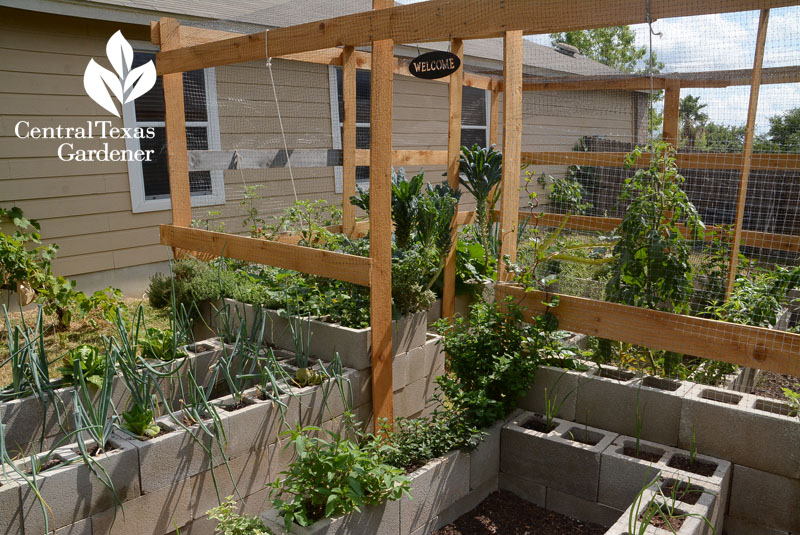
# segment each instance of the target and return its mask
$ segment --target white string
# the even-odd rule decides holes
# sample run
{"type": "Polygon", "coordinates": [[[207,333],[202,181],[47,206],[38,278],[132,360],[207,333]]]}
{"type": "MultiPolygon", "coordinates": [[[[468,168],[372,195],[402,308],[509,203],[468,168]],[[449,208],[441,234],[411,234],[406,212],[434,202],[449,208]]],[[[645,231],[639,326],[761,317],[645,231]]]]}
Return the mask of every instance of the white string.
{"type": "Polygon", "coordinates": [[[283,123],[273,75],[271,64],[271,58],[268,59],[266,64],[268,68],[278,117],[284,148],[287,160],[287,166],[289,171],[295,202],[297,202],[298,198],[291,164],[291,160],[289,152],[283,123]]]}

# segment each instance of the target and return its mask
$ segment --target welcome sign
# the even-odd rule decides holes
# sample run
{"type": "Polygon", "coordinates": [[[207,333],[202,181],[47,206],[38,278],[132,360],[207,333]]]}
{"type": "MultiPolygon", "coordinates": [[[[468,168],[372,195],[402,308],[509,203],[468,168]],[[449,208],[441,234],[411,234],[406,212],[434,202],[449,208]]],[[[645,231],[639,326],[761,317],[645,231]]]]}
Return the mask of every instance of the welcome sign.
{"type": "Polygon", "coordinates": [[[412,60],[409,66],[410,73],[414,76],[423,79],[439,79],[450,75],[457,71],[461,65],[461,61],[459,57],[453,53],[442,51],[433,51],[421,55],[412,60]]]}

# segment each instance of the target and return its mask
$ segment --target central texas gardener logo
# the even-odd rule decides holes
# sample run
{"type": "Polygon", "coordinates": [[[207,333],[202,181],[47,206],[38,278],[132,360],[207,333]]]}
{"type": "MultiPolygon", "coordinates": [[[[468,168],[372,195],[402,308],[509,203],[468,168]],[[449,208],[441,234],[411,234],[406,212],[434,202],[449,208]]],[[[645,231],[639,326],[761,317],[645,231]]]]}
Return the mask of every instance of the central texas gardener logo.
{"type": "Polygon", "coordinates": [[[92,58],[84,71],[83,81],[86,92],[97,104],[116,116],[120,118],[120,111],[111,96],[112,94],[121,105],[131,102],[151,89],[155,84],[157,77],[155,67],[152,60],[138,67],[131,69],[133,62],[133,49],[123,36],[121,31],[117,31],[109,40],[106,46],[106,53],[115,73],[101,66],[92,58]]]}

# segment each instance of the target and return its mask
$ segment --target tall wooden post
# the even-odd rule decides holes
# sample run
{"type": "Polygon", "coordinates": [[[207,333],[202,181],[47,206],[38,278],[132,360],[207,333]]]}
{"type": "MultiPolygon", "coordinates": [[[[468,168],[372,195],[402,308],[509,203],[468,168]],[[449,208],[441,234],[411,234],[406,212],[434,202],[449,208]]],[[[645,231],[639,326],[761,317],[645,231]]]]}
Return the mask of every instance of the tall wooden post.
{"type": "MultiPolygon", "coordinates": [[[[448,161],[447,172],[448,183],[452,189],[459,189],[459,167],[461,139],[463,78],[463,66],[450,76],[449,85],[448,161]]],[[[458,210],[456,206],[456,212],[451,223],[452,227],[452,243],[445,262],[444,273],[444,283],[442,305],[442,318],[452,318],[454,314],[456,254],[456,247],[458,228],[456,222],[458,210]]],[[[459,39],[452,39],[451,44],[451,50],[453,54],[457,55],[463,64],[463,41],[459,39]]]]}
{"type": "Polygon", "coordinates": [[[730,296],[734,286],[738,264],[738,259],[746,200],[747,188],[751,164],[756,116],[761,79],[761,75],[768,23],[769,9],[761,11],[758,30],[754,63],[752,74],[751,87],[743,151],[743,159],[742,172],[739,186],[736,215],[726,289],[726,299],[730,296]]]}
{"type": "Polygon", "coordinates": [[[343,84],[342,91],[344,114],[342,132],[342,144],[343,156],[342,163],[343,171],[342,216],[343,226],[342,230],[345,235],[352,236],[355,228],[355,208],[350,202],[350,197],[355,195],[356,181],[356,166],[355,161],[356,139],[356,105],[357,101],[356,94],[356,67],[353,46],[345,46],[342,55],[343,64],[342,75],[343,84]]]}
{"type": "Polygon", "coordinates": [[[662,136],[663,140],[672,144],[677,148],[679,136],[679,117],[680,95],[680,80],[668,78],[666,81],[663,122],[663,132],[662,136]]]}
{"type": "Polygon", "coordinates": [[[498,87],[499,83],[495,80],[492,84],[490,104],[490,121],[489,142],[489,146],[497,145],[498,141],[499,125],[499,98],[500,92],[498,87]]]}
{"type": "MultiPolygon", "coordinates": [[[[372,261],[370,284],[372,353],[371,357],[373,417],[376,431],[381,417],[393,421],[392,334],[392,312],[391,237],[392,231],[391,202],[393,72],[393,40],[382,40],[372,42],[370,181],[370,254],[372,261]]],[[[393,0],[373,0],[373,9],[393,7],[393,0]]]]}
{"type": "MultiPolygon", "coordinates": [[[[172,219],[173,225],[185,227],[189,227],[191,223],[191,200],[189,174],[184,102],[183,73],[163,74],[163,89],[165,105],[165,116],[166,138],[172,219]]],[[[161,18],[159,23],[161,51],[176,49],[181,47],[181,41],[178,21],[170,18],[161,18]]]]}
{"type": "Polygon", "coordinates": [[[517,230],[519,206],[519,193],[522,138],[522,71],[523,31],[507,31],[504,37],[504,86],[503,109],[503,164],[501,188],[502,193],[500,234],[502,241],[498,269],[498,281],[508,280],[508,274],[503,259],[507,255],[512,262],[516,261],[517,243],[517,230]]]}

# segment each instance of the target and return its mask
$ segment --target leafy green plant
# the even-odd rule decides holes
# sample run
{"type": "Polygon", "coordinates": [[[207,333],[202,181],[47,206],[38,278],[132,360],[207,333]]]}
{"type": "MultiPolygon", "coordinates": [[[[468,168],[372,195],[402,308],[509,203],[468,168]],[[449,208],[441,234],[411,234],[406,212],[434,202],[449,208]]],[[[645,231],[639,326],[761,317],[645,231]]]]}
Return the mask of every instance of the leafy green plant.
{"type": "Polygon", "coordinates": [[[800,417],[800,384],[794,384],[797,391],[793,391],[792,389],[784,387],[782,390],[790,406],[790,410],[789,415],[794,416],[800,417]]]}
{"type": "Polygon", "coordinates": [[[549,357],[558,351],[557,343],[550,335],[557,327],[557,320],[549,313],[534,319],[532,324],[524,322],[521,310],[509,298],[501,303],[478,302],[472,306],[468,322],[463,318],[456,318],[453,324],[441,319],[435,326],[442,335],[450,373],[437,379],[448,401],[463,412],[470,423],[479,427],[485,427],[509,414],[533,382],[535,371],[540,359],[549,357]]]}
{"type": "Polygon", "coordinates": [[[293,523],[306,527],[320,519],[340,516],[369,505],[378,504],[386,500],[398,500],[404,495],[408,495],[410,481],[400,470],[383,462],[391,447],[378,438],[361,436],[359,443],[332,431],[324,431],[326,439],[313,435],[324,432],[318,427],[299,427],[284,432],[295,451],[296,457],[287,470],[281,473],[282,478],[274,481],[270,494],[273,504],[284,516],[286,530],[290,531],[293,523]]]}
{"type": "Polygon", "coordinates": [[[625,180],[619,202],[628,204],[620,225],[615,232],[618,241],[613,250],[614,261],[610,268],[611,275],[606,288],[606,297],[609,301],[647,308],[682,313],[686,312],[692,291],[692,266],[689,260],[692,239],[701,237],[705,228],[697,211],[680,186],[686,181],[678,172],[674,147],[664,142],[659,142],[651,147],[637,148],[625,157],[625,168],[633,168],[646,152],[650,154],[649,166],[637,170],[633,176],[625,180]],[[684,225],[689,237],[685,236],[680,225],[684,225]]]}
{"type": "Polygon", "coordinates": [[[473,229],[476,240],[486,252],[493,251],[497,248],[495,244],[490,243],[490,228],[491,212],[500,196],[500,190],[499,185],[502,178],[502,154],[493,147],[481,148],[476,144],[472,148],[462,147],[459,163],[459,180],[466,190],[473,195],[476,203],[475,221],[473,229]]]}
{"type": "Polygon", "coordinates": [[[567,171],[567,175],[554,177],[543,173],[536,179],[540,186],[545,187],[549,186],[549,202],[555,213],[583,214],[592,207],[591,203],[584,201],[586,193],[584,188],[581,183],[577,180],[577,171],[575,166],[570,166],[567,171]]]}
{"type": "Polygon", "coordinates": [[[228,496],[220,505],[207,511],[208,517],[218,521],[214,531],[214,535],[272,535],[273,532],[265,526],[261,520],[256,516],[246,515],[239,515],[237,512],[238,508],[237,503],[233,496],[228,496]]]}
{"type": "Polygon", "coordinates": [[[264,228],[266,225],[266,220],[260,216],[257,204],[262,198],[258,191],[265,186],[261,184],[243,185],[243,196],[240,204],[245,210],[245,216],[242,221],[242,226],[249,229],[250,237],[259,238],[264,235],[264,228]]]}
{"type": "Polygon", "coordinates": [[[643,535],[647,532],[654,520],[661,520],[664,526],[662,529],[668,529],[671,533],[676,534],[676,530],[673,526],[673,521],[690,518],[698,518],[706,524],[712,533],[716,533],[715,529],[707,517],[699,513],[685,512],[679,510],[678,502],[686,493],[691,492],[689,482],[683,480],[676,482],[671,486],[669,494],[665,494],[663,489],[659,482],[659,473],[653,479],[643,485],[634,500],[628,514],[628,534],[633,535],[643,535]]]}
{"type": "Polygon", "coordinates": [[[775,327],[788,292],[794,288],[800,287],[800,267],[790,268],[776,266],[774,270],[759,270],[750,276],[738,275],[735,281],[734,289],[726,302],[709,306],[706,310],[719,319],[728,322],[765,327],[775,327]]]}
{"type": "Polygon", "coordinates": [[[340,208],[329,204],[323,200],[297,200],[277,218],[274,223],[265,227],[263,237],[270,239],[275,239],[281,234],[287,232],[297,232],[301,238],[298,244],[310,247],[319,247],[328,242],[338,243],[342,236],[329,231],[325,227],[340,224],[342,213],[340,208]]]}
{"type": "Polygon", "coordinates": [[[94,346],[87,344],[81,344],[73,349],[64,357],[63,364],[58,370],[62,375],[65,384],[74,384],[75,380],[74,369],[75,365],[80,366],[84,377],[87,382],[98,388],[102,388],[105,375],[105,368],[107,360],[101,350],[94,346]]]}
{"type": "Polygon", "coordinates": [[[170,329],[146,328],[144,335],[140,340],[139,343],[143,358],[165,361],[169,361],[187,356],[185,351],[178,349],[178,346],[185,340],[180,340],[175,332],[170,329]]]}

